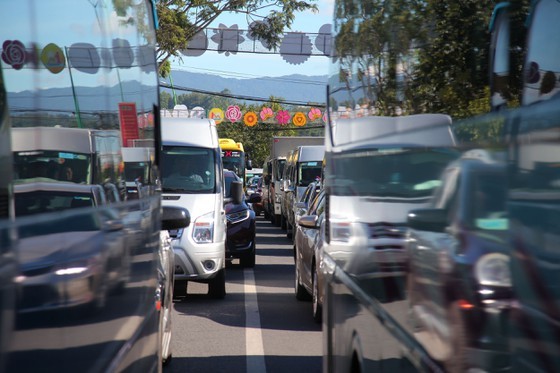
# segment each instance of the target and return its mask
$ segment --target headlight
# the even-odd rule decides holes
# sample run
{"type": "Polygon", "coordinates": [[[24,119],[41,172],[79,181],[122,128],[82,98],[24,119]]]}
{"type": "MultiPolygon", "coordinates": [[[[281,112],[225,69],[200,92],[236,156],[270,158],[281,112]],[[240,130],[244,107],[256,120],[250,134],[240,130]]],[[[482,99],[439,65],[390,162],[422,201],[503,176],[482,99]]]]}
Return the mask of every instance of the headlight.
{"type": "Polygon", "coordinates": [[[476,278],[481,285],[507,287],[511,287],[511,274],[509,266],[509,257],[500,253],[491,253],[483,256],[475,263],[474,272],[476,278]]]}
{"type": "Polygon", "coordinates": [[[249,218],[250,214],[249,210],[241,210],[243,211],[234,212],[226,215],[227,220],[232,224],[241,222],[249,218]]]}
{"type": "Polygon", "coordinates": [[[339,242],[348,243],[352,234],[351,222],[346,221],[331,221],[330,225],[331,235],[330,237],[331,241],[335,241],[339,242]]]}
{"type": "Polygon", "coordinates": [[[193,240],[197,243],[213,243],[214,223],[214,213],[210,212],[197,218],[194,223],[193,234],[192,233],[193,240]]]}

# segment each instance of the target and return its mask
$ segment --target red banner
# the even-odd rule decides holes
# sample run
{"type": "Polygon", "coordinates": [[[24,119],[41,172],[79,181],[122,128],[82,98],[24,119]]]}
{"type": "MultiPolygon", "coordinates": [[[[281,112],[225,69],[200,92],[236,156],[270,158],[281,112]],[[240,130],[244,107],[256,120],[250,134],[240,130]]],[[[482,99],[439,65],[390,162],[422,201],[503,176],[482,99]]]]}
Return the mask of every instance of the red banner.
{"type": "Polygon", "coordinates": [[[136,106],[134,102],[130,103],[119,103],[119,114],[121,133],[123,145],[125,147],[132,146],[132,140],[139,139],[138,120],[136,110],[136,106]]]}

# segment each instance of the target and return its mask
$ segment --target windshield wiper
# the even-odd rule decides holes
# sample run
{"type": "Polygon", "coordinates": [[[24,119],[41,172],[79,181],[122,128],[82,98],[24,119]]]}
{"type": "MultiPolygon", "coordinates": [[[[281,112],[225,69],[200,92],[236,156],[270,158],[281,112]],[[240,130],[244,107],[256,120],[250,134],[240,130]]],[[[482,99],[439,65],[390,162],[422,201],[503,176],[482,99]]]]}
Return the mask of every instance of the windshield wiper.
{"type": "Polygon", "coordinates": [[[163,190],[161,191],[166,192],[184,192],[187,191],[183,188],[173,188],[165,187],[161,189],[163,190]]]}

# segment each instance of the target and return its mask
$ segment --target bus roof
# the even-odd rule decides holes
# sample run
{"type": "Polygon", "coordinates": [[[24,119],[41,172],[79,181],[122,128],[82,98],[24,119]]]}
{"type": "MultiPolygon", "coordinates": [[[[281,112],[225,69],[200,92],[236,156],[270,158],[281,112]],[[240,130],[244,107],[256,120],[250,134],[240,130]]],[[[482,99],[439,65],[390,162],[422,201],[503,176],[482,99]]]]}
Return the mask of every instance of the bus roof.
{"type": "Polygon", "coordinates": [[[244,150],[243,146],[241,142],[236,142],[232,139],[220,138],[219,140],[220,148],[223,150],[229,150],[240,151],[244,152],[244,150]]]}

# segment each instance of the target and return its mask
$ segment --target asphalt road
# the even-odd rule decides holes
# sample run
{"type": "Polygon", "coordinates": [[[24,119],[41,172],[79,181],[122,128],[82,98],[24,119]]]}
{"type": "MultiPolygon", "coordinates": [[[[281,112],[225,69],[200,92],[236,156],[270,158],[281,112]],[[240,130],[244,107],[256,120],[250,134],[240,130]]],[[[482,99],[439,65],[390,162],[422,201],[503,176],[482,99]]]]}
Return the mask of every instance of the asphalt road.
{"type": "Polygon", "coordinates": [[[188,283],[188,294],[185,298],[176,300],[174,304],[172,345],[173,359],[164,369],[164,373],[184,372],[273,373],[321,372],[322,360],[321,326],[313,321],[310,302],[297,301],[294,294],[294,265],[292,244],[283,231],[260,216],[257,221],[257,251],[256,266],[252,269],[244,269],[235,261],[226,271],[226,297],[222,300],[211,299],[206,295],[207,284],[188,283]]]}

